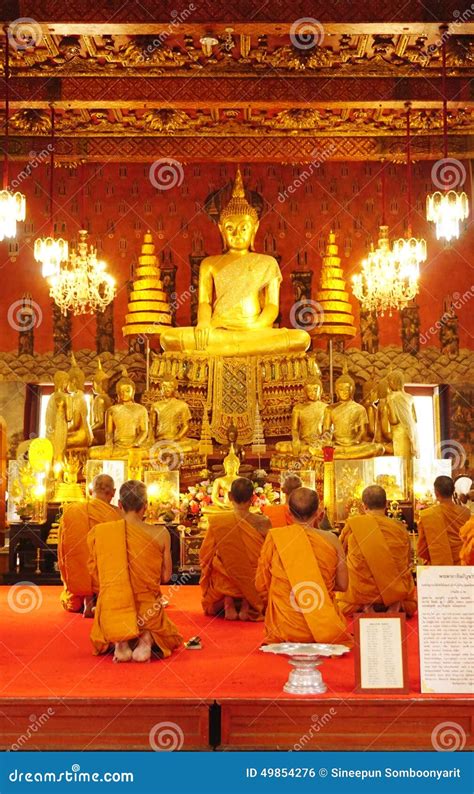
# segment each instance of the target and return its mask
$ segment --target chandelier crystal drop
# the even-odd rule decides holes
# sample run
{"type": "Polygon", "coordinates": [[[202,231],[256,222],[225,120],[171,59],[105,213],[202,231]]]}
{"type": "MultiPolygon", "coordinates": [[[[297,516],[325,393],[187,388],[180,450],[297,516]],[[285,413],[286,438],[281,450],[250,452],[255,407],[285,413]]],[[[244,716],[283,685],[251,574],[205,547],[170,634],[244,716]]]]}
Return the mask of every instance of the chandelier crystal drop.
{"type": "Polygon", "coordinates": [[[15,238],[17,233],[17,222],[21,222],[25,220],[26,214],[26,200],[24,195],[19,192],[12,193],[9,189],[6,188],[0,191],[0,242],[7,238],[15,238]]]}
{"type": "Polygon", "coordinates": [[[106,265],[103,261],[97,260],[96,248],[87,242],[88,232],[80,229],[78,247],[72,250],[68,262],[62,265],[59,274],[50,277],[50,296],[65,316],[69,310],[75,315],[86,314],[92,314],[97,311],[103,311],[116,295],[115,281],[111,275],[106,272],[106,265]]]}
{"type": "Polygon", "coordinates": [[[460,235],[460,223],[469,217],[469,203],[467,194],[464,191],[460,192],[453,190],[443,192],[437,191],[427,196],[426,203],[426,216],[428,221],[434,222],[436,231],[436,236],[438,240],[443,239],[448,242],[452,239],[457,239],[460,235]]]}
{"type": "Polygon", "coordinates": [[[403,263],[391,252],[387,226],[381,226],[377,249],[372,248],[367,257],[361,264],[361,273],[357,274],[352,277],[354,295],[366,310],[379,312],[383,316],[384,312],[401,309],[409,303],[418,294],[418,287],[419,267],[412,261],[403,263]]]}

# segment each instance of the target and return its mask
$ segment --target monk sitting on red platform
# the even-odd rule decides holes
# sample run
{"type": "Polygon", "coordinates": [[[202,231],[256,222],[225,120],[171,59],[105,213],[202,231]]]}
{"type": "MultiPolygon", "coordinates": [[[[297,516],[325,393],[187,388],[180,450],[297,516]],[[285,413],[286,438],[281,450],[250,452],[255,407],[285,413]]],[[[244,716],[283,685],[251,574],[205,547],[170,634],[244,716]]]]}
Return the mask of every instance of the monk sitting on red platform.
{"type": "Polygon", "coordinates": [[[87,541],[88,533],[96,524],[116,519],[119,515],[119,510],[110,504],[115,492],[114,480],[108,475],[100,474],[94,478],[92,488],[92,498],[87,502],[71,503],[65,507],[60,523],[58,550],[58,562],[64,588],[60,598],[62,606],[69,612],[83,612],[84,617],[92,617],[94,597],[91,578],[88,569],[89,551],[87,541]]]}
{"type": "Polygon", "coordinates": [[[249,512],[254,489],[251,481],[245,478],[237,478],[231,485],[229,496],[233,509],[209,517],[209,527],[200,550],[202,605],[206,615],[216,615],[223,611],[227,620],[263,620],[263,604],[255,586],[255,575],[259,556],[266,533],[271,526],[269,518],[249,512]]]}
{"type": "Polygon", "coordinates": [[[467,507],[455,504],[453,500],[455,489],[454,481],[448,476],[440,476],[435,479],[434,490],[438,503],[421,511],[418,523],[418,540],[417,553],[420,560],[426,564],[437,565],[459,565],[462,542],[460,535],[461,527],[470,519],[470,512],[467,507]]]}
{"type": "Polygon", "coordinates": [[[411,549],[407,530],[401,522],[386,517],[385,512],[387,499],[385,490],[378,485],[366,487],[362,494],[362,500],[365,510],[365,515],[351,516],[347,521],[341,533],[341,542],[346,553],[349,578],[349,585],[346,591],[337,593],[337,601],[344,614],[370,610],[393,612],[405,611],[409,617],[416,611],[416,599],[415,586],[411,570],[411,549]]]}
{"type": "Polygon", "coordinates": [[[300,488],[302,484],[301,478],[295,474],[288,474],[284,481],[281,490],[286,497],[285,503],[273,505],[273,504],[263,506],[262,511],[270,520],[272,527],[281,527],[292,523],[292,519],[288,507],[288,501],[291,494],[296,488],[300,488]]]}
{"type": "Polygon", "coordinates": [[[353,644],[343,616],[339,614],[333,599],[335,589],[345,589],[347,582],[347,572],[344,554],[340,543],[333,533],[315,528],[321,514],[317,492],[307,488],[298,488],[291,493],[289,503],[292,524],[271,529],[266,538],[259,561],[256,579],[256,586],[266,606],[265,619],[265,643],[289,642],[308,643],[316,642],[353,644]]]}

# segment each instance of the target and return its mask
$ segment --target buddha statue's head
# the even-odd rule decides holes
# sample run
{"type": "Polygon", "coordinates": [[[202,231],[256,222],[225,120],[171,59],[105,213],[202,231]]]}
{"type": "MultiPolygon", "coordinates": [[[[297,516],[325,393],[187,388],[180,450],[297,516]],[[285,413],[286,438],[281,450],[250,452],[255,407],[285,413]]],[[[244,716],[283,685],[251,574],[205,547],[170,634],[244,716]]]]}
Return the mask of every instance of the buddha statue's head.
{"type": "Polygon", "coordinates": [[[96,394],[100,394],[106,392],[108,384],[109,379],[109,375],[103,370],[102,365],[100,358],[98,360],[97,368],[93,376],[92,384],[93,392],[96,394]]]}
{"type": "Polygon", "coordinates": [[[387,397],[388,391],[388,383],[387,378],[383,378],[377,382],[377,396],[379,399],[383,399],[387,397]]]}
{"type": "Polygon", "coordinates": [[[378,383],[374,380],[370,380],[363,383],[362,387],[362,391],[363,399],[365,403],[372,403],[377,400],[378,396],[378,383]]]}
{"type": "Polygon", "coordinates": [[[236,426],[232,421],[231,423],[227,429],[227,438],[228,442],[232,445],[236,443],[237,442],[238,434],[238,430],[236,426]]]}
{"type": "Polygon", "coordinates": [[[355,382],[348,373],[344,373],[336,379],[335,386],[335,391],[337,396],[340,401],[347,401],[353,398],[354,393],[355,389],[355,382]]]}
{"type": "Polygon", "coordinates": [[[238,474],[240,467],[240,461],[234,450],[233,444],[231,444],[230,451],[223,461],[224,470],[227,476],[235,476],[238,474]]]}
{"type": "Polygon", "coordinates": [[[315,377],[307,381],[304,389],[306,397],[308,401],[313,402],[321,400],[322,390],[322,384],[320,378],[315,377]]]}
{"type": "Polygon", "coordinates": [[[389,388],[392,391],[397,391],[403,389],[404,383],[404,375],[402,371],[398,369],[389,371],[387,379],[389,388]]]}
{"type": "Polygon", "coordinates": [[[68,376],[68,390],[71,392],[83,391],[85,382],[85,375],[83,371],[78,367],[73,366],[69,371],[68,376]]]}
{"type": "Polygon", "coordinates": [[[120,404],[121,403],[129,402],[133,401],[135,393],[135,385],[132,379],[128,375],[127,369],[124,366],[122,369],[122,377],[117,381],[116,388],[117,397],[120,404]]]}
{"type": "Polygon", "coordinates": [[[55,391],[59,391],[62,392],[66,391],[69,380],[69,373],[62,371],[56,371],[54,375],[54,387],[55,391]]]}
{"type": "Polygon", "coordinates": [[[174,379],[170,378],[166,378],[161,381],[160,386],[161,395],[165,399],[171,398],[175,395],[177,388],[177,383],[174,379]]]}
{"type": "Polygon", "coordinates": [[[230,202],[222,210],[219,217],[219,227],[226,250],[231,251],[243,251],[254,250],[254,240],[259,224],[257,212],[246,199],[240,170],[238,168],[230,202]]]}

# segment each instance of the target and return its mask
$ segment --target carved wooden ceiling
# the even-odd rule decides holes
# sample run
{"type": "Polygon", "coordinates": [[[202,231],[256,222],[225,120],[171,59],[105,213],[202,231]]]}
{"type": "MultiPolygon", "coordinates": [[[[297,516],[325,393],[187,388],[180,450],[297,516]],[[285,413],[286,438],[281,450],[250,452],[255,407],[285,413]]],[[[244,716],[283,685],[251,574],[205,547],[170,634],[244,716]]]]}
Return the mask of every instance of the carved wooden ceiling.
{"type": "MultiPolygon", "coordinates": [[[[209,160],[304,162],[319,157],[342,160],[401,159],[405,149],[406,101],[411,102],[412,148],[414,159],[437,159],[442,153],[442,41],[446,42],[449,151],[452,156],[468,158],[474,155],[474,5],[455,0],[408,1],[395,10],[384,0],[317,2],[304,0],[255,3],[248,0],[175,2],[92,0],[69,2],[62,0],[5,0],[4,24],[9,24],[12,156],[19,158],[43,145],[50,134],[50,105],[56,107],[57,160],[153,160],[158,155],[187,161],[209,160]]],[[[6,37],[2,37],[0,57],[3,65],[6,37]]]]}

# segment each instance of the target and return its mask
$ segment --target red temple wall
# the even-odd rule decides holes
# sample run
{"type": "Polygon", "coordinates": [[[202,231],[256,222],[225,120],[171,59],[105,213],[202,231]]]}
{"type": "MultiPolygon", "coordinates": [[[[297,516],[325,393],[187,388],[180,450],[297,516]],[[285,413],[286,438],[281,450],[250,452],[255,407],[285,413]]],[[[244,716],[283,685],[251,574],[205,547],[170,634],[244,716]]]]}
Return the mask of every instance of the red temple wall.
{"type": "MultiPolygon", "coordinates": [[[[219,230],[202,208],[209,193],[226,185],[235,173],[234,167],[214,164],[183,165],[183,183],[167,190],[158,190],[149,182],[149,165],[108,163],[101,166],[95,164],[74,170],[59,169],[55,175],[56,220],[61,234],[69,239],[76,235],[84,211],[93,241],[99,240],[101,255],[117,282],[118,292],[115,304],[115,342],[118,349],[127,347],[121,332],[127,305],[126,283],[139,253],[144,232],[150,227],[158,252],[165,247],[177,267],[178,325],[190,324],[190,300],[179,298],[190,286],[190,257],[193,236],[201,234],[206,254],[218,253],[221,249],[219,230]],[[83,174],[88,183],[85,197],[80,197],[83,174]]],[[[263,252],[266,235],[274,236],[283,274],[282,297],[282,324],[287,325],[294,296],[289,274],[306,259],[306,267],[314,271],[312,293],[315,298],[321,267],[321,246],[331,228],[335,230],[344,271],[348,280],[366,253],[372,238],[375,242],[382,215],[380,164],[327,162],[306,178],[296,178],[310,166],[272,166],[253,164],[244,170],[245,187],[259,191],[265,203],[255,248],[263,252]],[[288,198],[279,201],[279,192],[286,189],[288,198]]],[[[439,345],[438,333],[428,333],[442,314],[446,295],[460,296],[459,321],[460,346],[472,348],[474,335],[474,245],[473,223],[465,229],[460,239],[447,247],[436,241],[433,226],[425,221],[424,204],[426,194],[433,189],[430,176],[432,163],[418,163],[414,169],[414,192],[413,233],[428,240],[428,260],[422,268],[420,293],[417,300],[420,307],[421,334],[429,336],[428,345],[439,345]]],[[[48,232],[48,168],[43,164],[20,185],[27,198],[27,224],[20,224],[19,250],[11,257],[7,240],[0,244],[0,312],[3,320],[0,347],[3,352],[17,349],[18,333],[8,322],[8,309],[27,292],[39,306],[44,317],[35,330],[35,351],[52,351],[52,321],[48,288],[33,257],[34,237],[48,232]]],[[[386,174],[386,215],[392,240],[403,235],[407,217],[405,166],[389,165],[386,174]]],[[[73,349],[95,348],[95,316],[73,319],[73,349]]],[[[400,320],[398,314],[379,318],[380,345],[400,344],[400,320]]],[[[21,163],[11,163],[11,179],[21,170],[21,163]]],[[[357,328],[358,324],[358,302],[353,299],[357,328]]]]}

